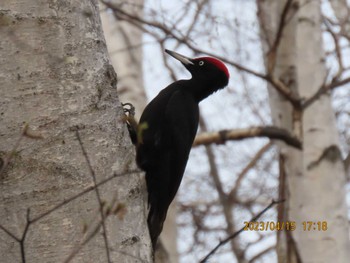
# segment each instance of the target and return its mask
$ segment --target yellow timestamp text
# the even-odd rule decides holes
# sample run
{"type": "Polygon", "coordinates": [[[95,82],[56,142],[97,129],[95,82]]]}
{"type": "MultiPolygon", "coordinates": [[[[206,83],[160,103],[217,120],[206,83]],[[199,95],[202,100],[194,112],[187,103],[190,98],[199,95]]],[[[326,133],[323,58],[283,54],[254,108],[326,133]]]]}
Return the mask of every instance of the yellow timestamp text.
{"type": "Polygon", "coordinates": [[[326,231],[328,230],[328,226],[327,221],[304,221],[302,222],[303,230],[306,231],[326,231]]]}
{"type": "Polygon", "coordinates": [[[245,221],[244,224],[244,230],[247,231],[269,231],[267,230],[274,231],[284,231],[282,230],[290,231],[294,231],[296,228],[296,222],[292,221],[281,222],[269,221],[264,222],[266,221],[249,222],[245,221]]]}
{"type": "MultiPolygon", "coordinates": [[[[297,223],[294,221],[279,222],[271,221],[259,221],[249,222],[245,221],[244,224],[244,231],[295,231],[297,228],[297,223]]],[[[305,221],[301,222],[302,231],[326,231],[328,230],[328,226],[327,221],[305,221]]]]}

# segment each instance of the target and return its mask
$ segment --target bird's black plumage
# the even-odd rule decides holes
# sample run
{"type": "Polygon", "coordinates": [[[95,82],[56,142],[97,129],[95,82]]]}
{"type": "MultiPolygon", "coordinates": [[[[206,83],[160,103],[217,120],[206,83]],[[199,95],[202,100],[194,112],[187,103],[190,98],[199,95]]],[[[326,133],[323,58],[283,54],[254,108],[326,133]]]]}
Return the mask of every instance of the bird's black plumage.
{"type": "Polygon", "coordinates": [[[188,80],[181,80],[173,83],[161,91],[146,107],[140,119],[138,131],[137,156],[137,162],[140,168],[146,172],[146,178],[148,194],[149,211],[148,220],[148,225],[153,247],[154,248],[161,232],[168,208],[173,199],[180,185],[187,162],[191,147],[198,127],[199,115],[198,103],[212,93],[226,86],[228,82],[229,74],[226,68],[222,62],[216,59],[208,57],[204,57],[195,59],[190,59],[174,52],[166,50],[166,52],[182,62],[182,64],[192,73],[192,78],[188,80]]]}

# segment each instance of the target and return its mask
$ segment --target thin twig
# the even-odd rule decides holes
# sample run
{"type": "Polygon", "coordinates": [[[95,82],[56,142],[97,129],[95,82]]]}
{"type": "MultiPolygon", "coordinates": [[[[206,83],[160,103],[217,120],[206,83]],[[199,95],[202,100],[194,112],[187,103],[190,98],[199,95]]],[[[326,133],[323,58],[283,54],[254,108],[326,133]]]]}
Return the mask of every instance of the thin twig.
{"type": "MultiPolygon", "coordinates": [[[[104,0],[101,0],[102,3],[115,12],[119,19],[127,21],[138,28],[148,33],[150,32],[141,25],[146,25],[160,30],[168,37],[170,36],[179,42],[185,44],[196,53],[200,53],[210,55],[208,56],[213,56],[221,60],[226,63],[230,64],[240,70],[253,74],[253,75],[261,78],[266,79],[266,76],[263,74],[250,69],[232,61],[229,61],[227,57],[220,56],[207,52],[196,47],[192,44],[186,36],[179,36],[174,33],[175,32],[164,25],[164,24],[153,21],[150,21],[142,17],[129,13],[122,9],[120,5],[116,5],[111,3],[104,0]]],[[[154,37],[159,38],[161,37],[151,34],[154,37]]]]}
{"type": "Polygon", "coordinates": [[[28,207],[26,217],[26,225],[24,230],[22,234],[22,236],[19,242],[20,246],[21,253],[22,263],[24,263],[26,262],[25,253],[25,242],[26,236],[28,232],[29,226],[31,225],[32,221],[30,219],[30,210],[28,207]]]}
{"type": "Polygon", "coordinates": [[[94,169],[93,169],[89,158],[82,141],[80,137],[79,131],[77,128],[76,132],[76,136],[77,138],[83,154],[88,166],[90,174],[92,178],[94,183],[96,196],[99,203],[99,208],[101,217],[102,231],[103,229],[102,234],[106,248],[106,252],[107,260],[110,263],[111,261],[109,249],[109,247],[107,235],[107,229],[105,223],[105,216],[103,211],[104,207],[104,206],[97,184],[96,175],[94,169]]]}
{"type": "Polygon", "coordinates": [[[326,26],[327,30],[333,39],[335,50],[336,55],[338,64],[338,71],[333,78],[334,79],[339,79],[343,73],[344,71],[343,54],[342,50],[340,46],[340,35],[334,32],[332,29],[328,19],[326,18],[324,18],[324,25],[326,26]]]}
{"type": "Polygon", "coordinates": [[[28,129],[28,124],[25,124],[25,125],[22,130],[20,135],[12,149],[3,159],[2,166],[1,164],[0,171],[0,175],[4,172],[11,160],[15,154],[15,153],[21,142],[25,134],[26,129],[28,129]]]}
{"type": "Polygon", "coordinates": [[[132,174],[138,173],[141,171],[138,169],[134,169],[136,170],[131,170],[126,172],[120,173],[115,173],[111,176],[110,176],[96,184],[97,185],[87,187],[86,189],[79,193],[67,199],[56,205],[47,211],[36,217],[31,220],[32,222],[33,223],[40,220],[60,208],[67,204],[84,195],[94,190],[95,190],[95,188],[105,184],[113,179],[117,177],[119,177],[132,174]]]}
{"type": "Polygon", "coordinates": [[[244,177],[248,172],[248,171],[254,167],[264,154],[264,153],[274,144],[270,141],[258,150],[258,151],[250,161],[239,174],[235,183],[235,185],[232,189],[228,195],[228,199],[231,200],[236,200],[238,190],[244,177]]]}
{"type": "Polygon", "coordinates": [[[20,242],[20,238],[19,238],[14,234],[2,225],[0,223],[0,229],[1,229],[12,238],[16,241],[19,242],[20,242]]]}
{"type": "Polygon", "coordinates": [[[111,176],[101,181],[95,185],[87,188],[81,192],[67,199],[56,205],[52,208],[41,214],[32,219],[29,218],[29,208],[27,211],[27,221],[24,232],[23,233],[21,238],[19,238],[5,227],[4,226],[0,224],[0,229],[2,230],[8,235],[20,244],[21,249],[22,263],[25,262],[24,246],[24,242],[30,225],[31,225],[42,219],[58,209],[80,197],[94,190],[95,190],[95,188],[105,184],[115,178],[127,175],[139,173],[141,171],[138,169],[134,169],[136,170],[132,170],[118,174],[119,173],[115,173],[111,176]]]}
{"type": "MultiPolygon", "coordinates": [[[[244,231],[245,227],[244,225],[242,228],[226,238],[218,243],[218,245],[205,256],[199,263],[204,263],[213,255],[214,255],[219,248],[224,245],[232,239],[233,239],[239,235],[240,233],[244,231]]],[[[272,207],[277,204],[284,202],[286,200],[276,200],[278,201],[272,200],[270,204],[259,213],[250,220],[250,222],[254,222],[258,219],[267,211],[272,207]]]]}
{"type": "Polygon", "coordinates": [[[220,56],[216,54],[203,50],[199,48],[189,40],[188,35],[184,35],[178,30],[174,30],[177,28],[174,26],[171,28],[167,27],[164,23],[160,23],[156,21],[147,20],[146,18],[138,16],[138,15],[126,12],[120,5],[113,4],[104,0],[100,1],[109,8],[114,11],[115,16],[119,19],[129,22],[130,24],[152,36],[160,42],[165,42],[163,41],[171,37],[180,43],[185,44],[189,48],[195,53],[199,54],[200,53],[205,54],[209,56],[215,57],[241,71],[246,72],[256,77],[263,79],[267,81],[279,92],[294,106],[299,107],[300,105],[300,98],[293,93],[290,89],[279,80],[275,78],[272,74],[266,74],[255,71],[231,60],[226,56],[220,56]],[[147,26],[158,29],[165,35],[163,38],[158,35],[150,30],[149,30],[144,26],[147,26]]]}
{"type": "MultiPolygon", "coordinates": [[[[229,202],[228,195],[225,193],[222,182],[221,182],[218,168],[216,164],[215,158],[215,154],[211,145],[206,145],[205,148],[209,163],[210,170],[210,174],[214,182],[214,185],[217,191],[222,208],[224,217],[226,222],[226,230],[228,233],[232,233],[234,226],[234,221],[232,213],[233,207],[233,203],[229,202]]],[[[231,249],[234,254],[241,254],[241,250],[239,246],[235,246],[235,242],[231,242],[231,249]]],[[[200,118],[200,126],[202,131],[206,132],[207,128],[206,124],[203,118],[200,118]]]]}
{"type": "Polygon", "coordinates": [[[81,249],[90,241],[91,241],[94,236],[98,233],[100,228],[103,224],[104,220],[100,220],[95,227],[87,237],[76,246],[64,262],[65,263],[66,263],[70,262],[81,249]]]}
{"type": "Polygon", "coordinates": [[[322,85],[310,98],[306,99],[302,105],[302,107],[304,110],[311,105],[323,95],[329,91],[333,90],[346,84],[350,83],[350,77],[345,78],[345,79],[337,81],[333,81],[327,85],[322,85]]]}

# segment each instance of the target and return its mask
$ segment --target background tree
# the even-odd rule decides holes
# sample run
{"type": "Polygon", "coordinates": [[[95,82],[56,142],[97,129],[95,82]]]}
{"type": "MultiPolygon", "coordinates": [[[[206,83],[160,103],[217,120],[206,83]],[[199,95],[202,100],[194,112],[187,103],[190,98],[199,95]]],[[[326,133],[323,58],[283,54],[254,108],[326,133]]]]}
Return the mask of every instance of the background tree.
{"type": "Polygon", "coordinates": [[[338,72],[338,76],[328,81],[323,48],[321,26],[321,6],[319,1],[289,1],[259,1],[259,12],[262,31],[262,38],[265,45],[267,75],[282,81],[281,87],[285,86],[288,94],[282,94],[273,87],[274,83],[270,81],[270,101],[274,123],[292,131],[303,141],[303,151],[296,151],[281,145],[279,157],[280,167],[280,197],[287,200],[284,205],[280,208],[278,218],[282,221],[295,221],[299,227],[293,232],[279,232],[278,252],[279,262],[335,261],[345,263],[350,256],[348,250],[349,244],[349,233],[344,184],[346,179],[330,96],[327,91],[338,86],[343,76],[342,69],[338,72]]]}
{"type": "Polygon", "coordinates": [[[145,220],[145,187],[143,177],[136,167],[134,160],[135,153],[123,120],[123,110],[117,96],[116,87],[117,79],[109,60],[100,21],[97,1],[5,1],[0,4],[1,63],[0,68],[1,87],[0,92],[0,142],[1,150],[0,193],[0,253],[2,262],[150,262],[151,247],[145,220]]]}

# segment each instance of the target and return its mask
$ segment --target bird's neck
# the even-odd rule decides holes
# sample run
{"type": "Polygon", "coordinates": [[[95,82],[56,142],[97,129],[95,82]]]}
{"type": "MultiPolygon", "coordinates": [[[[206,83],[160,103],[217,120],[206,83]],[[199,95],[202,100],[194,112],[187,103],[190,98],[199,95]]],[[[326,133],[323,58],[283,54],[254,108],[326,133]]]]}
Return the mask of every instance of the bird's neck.
{"type": "Polygon", "coordinates": [[[217,87],[214,83],[209,80],[192,78],[193,79],[188,80],[189,88],[190,91],[193,95],[196,101],[199,102],[201,101],[213,93],[220,89],[220,87],[217,87]]]}

